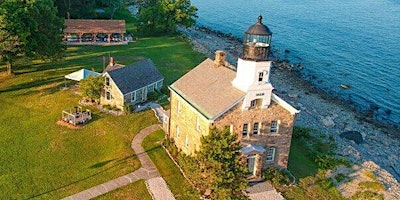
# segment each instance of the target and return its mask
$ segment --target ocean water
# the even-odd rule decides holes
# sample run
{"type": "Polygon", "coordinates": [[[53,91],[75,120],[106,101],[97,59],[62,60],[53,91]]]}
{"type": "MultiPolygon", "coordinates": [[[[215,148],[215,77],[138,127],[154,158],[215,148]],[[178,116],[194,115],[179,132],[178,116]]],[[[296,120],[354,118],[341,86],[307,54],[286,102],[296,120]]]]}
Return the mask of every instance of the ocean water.
{"type": "Polygon", "coordinates": [[[384,123],[400,126],[400,0],[320,0],[303,0],[299,1],[281,0],[216,0],[210,1],[196,0],[190,2],[198,8],[198,15],[197,24],[242,38],[244,32],[248,27],[256,22],[259,14],[263,15],[263,23],[267,25],[273,33],[272,45],[278,49],[282,58],[286,49],[290,51],[287,56],[292,63],[301,63],[304,68],[302,72],[303,77],[310,80],[318,87],[347,101],[360,111],[373,111],[374,118],[384,123]],[[340,87],[341,83],[351,86],[348,90],[340,87]]]}

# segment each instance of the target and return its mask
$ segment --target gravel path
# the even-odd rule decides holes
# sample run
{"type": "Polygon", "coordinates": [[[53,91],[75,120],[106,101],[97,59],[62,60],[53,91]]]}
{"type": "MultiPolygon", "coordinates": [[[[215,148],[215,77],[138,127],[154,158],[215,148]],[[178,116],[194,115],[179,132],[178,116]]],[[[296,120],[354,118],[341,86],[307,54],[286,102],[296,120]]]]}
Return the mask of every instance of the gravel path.
{"type": "MultiPolygon", "coordinates": [[[[272,68],[271,81],[276,90],[276,94],[295,107],[301,110],[296,118],[295,125],[306,127],[310,127],[314,129],[315,134],[325,134],[334,138],[338,147],[337,154],[345,157],[357,164],[374,172],[378,180],[385,185],[387,191],[385,195],[385,199],[400,199],[400,186],[398,182],[400,179],[400,143],[400,130],[389,127],[385,127],[376,123],[367,117],[353,111],[346,103],[336,99],[329,95],[319,90],[307,81],[302,79],[299,72],[291,70],[291,66],[282,65],[278,66],[272,68]],[[362,135],[364,140],[364,144],[357,144],[352,141],[341,138],[339,134],[345,131],[359,131],[362,135]]],[[[238,55],[241,53],[242,45],[240,41],[231,37],[220,33],[214,32],[204,28],[194,27],[186,29],[179,27],[179,31],[187,37],[192,43],[195,50],[200,52],[213,59],[215,50],[224,50],[227,54],[227,59],[232,65],[236,65],[238,55]]]]}
{"type": "Polygon", "coordinates": [[[149,126],[143,129],[136,135],[132,141],[131,146],[141,163],[142,167],[139,169],[133,172],[94,187],[88,189],[62,199],[67,200],[84,200],[91,199],[126,185],[134,182],[141,179],[145,179],[147,187],[154,200],[165,200],[163,199],[171,200],[175,199],[163,178],[159,174],[155,166],[141,145],[143,139],[161,127],[157,124],[149,126]]]}

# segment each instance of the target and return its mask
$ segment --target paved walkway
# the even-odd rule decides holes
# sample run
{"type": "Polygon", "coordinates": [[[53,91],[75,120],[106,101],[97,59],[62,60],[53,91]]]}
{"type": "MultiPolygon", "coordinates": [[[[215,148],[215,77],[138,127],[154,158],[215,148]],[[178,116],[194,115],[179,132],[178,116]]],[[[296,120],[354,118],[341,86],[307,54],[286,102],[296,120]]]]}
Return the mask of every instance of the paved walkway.
{"type": "Polygon", "coordinates": [[[147,127],[139,132],[132,141],[131,146],[141,163],[142,167],[139,169],[133,172],[99,185],[67,197],[63,200],[84,200],[91,199],[136,181],[140,179],[145,179],[148,190],[154,200],[174,200],[174,197],[163,178],[159,174],[155,166],[141,145],[143,139],[147,136],[160,128],[158,124],[147,127]]]}

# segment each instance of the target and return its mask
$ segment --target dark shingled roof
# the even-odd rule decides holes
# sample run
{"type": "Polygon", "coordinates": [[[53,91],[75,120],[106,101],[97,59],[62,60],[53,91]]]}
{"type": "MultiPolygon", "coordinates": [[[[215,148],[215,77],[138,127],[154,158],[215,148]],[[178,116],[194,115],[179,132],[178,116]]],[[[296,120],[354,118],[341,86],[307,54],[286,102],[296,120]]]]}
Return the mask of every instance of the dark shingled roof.
{"type": "Polygon", "coordinates": [[[155,82],[162,80],[163,76],[161,74],[157,69],[154,64],[149,58],[145,60],[141,61],[134,64],[107,72],[119,89],[123,94],[126,94],[148,85],[155,82]]]}
{"type": "Polygon", "coordinates": [[[258,22],[249,27],[245,32],[247,34],[256,35],[260,35],[264,36],[268,35],[272,35],[272,33],[268,27],[262,23],[262,17],[261,14],[258,18],[258,22]]]}
{"type": "Polygon", "coordinates": [[[64,30],[64,33],[118,33],[126,33],[125,20],[102,20],[80,19],[65,19],[65,23],[66,27],[64,30]]]}

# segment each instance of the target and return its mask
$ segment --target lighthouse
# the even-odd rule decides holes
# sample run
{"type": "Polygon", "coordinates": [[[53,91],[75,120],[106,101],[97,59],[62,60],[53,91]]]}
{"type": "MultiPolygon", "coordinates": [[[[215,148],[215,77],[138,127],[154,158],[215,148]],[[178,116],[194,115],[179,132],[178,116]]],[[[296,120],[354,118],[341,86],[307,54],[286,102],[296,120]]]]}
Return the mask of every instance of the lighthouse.
{"type": "Polygon", "coordinates": [[[260,15],[257,22],[249,27],[245,32],[243,42],[243,51],[241,57],[238,58],[237,71],[235,79],[231,82],[233,86],[246,93],[242,108],[244,110],[255,108],[267,108],[271,102],[271,96],[273,87],[269,80],[271,64],[273,62],[268,59],[272,37],[272,33],[268,27],[262,23],[262,16],[260,15]]]}

